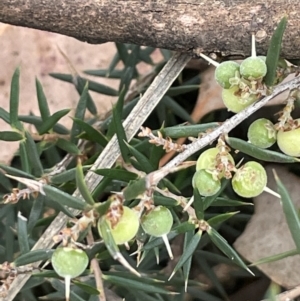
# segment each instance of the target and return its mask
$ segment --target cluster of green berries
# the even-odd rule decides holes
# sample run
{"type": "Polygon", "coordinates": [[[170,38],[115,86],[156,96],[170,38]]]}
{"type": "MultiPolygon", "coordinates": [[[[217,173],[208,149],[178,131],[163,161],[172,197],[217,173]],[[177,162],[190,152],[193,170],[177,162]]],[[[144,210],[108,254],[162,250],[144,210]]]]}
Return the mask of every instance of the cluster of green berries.
{"type": "Polygon", "coordinates": [[[258,147],[265,149],[270,147],[277,141],[278,146],[282,152],[290,156],[299,157],[300,155],[300,119],[294,120],[292,121],[292,125],[286,124],[286,126],[280,129],[279,129],[269,120],[265,118],[255,120],[248,129],[248,139],[250,143],[258,147]]]}
{"type": "Polygon", "coordinates": [[[234,160],[230,154],[225,152],[221,154],[218,148],[210,148],[202,153],[197,160],[196,169],[192,182],[193,187],[198,190],[199,194],[203,196],[211,196],[217,194],[221,188],[221,178],[232,178],[231,182],[233,190],[242,197],[249,198],[256,197],[264,191],[267,183],[267,175],[263,166],[255,161],[250,161],[236,169],[234,160]]]}
{"type": "Polygon", "coordinates": [[[263,79],[267,72],[267,68],[264,57],[254,57],[250,57],[244,60],[241,64],[231,61],[226,61],[218,65],[215,71],[215,79],[221,86],[223,88],[222,93],[222,98],[225,105],[231,112],[238,113],[259,99],[261,95],[261,86],[263,79]]]}

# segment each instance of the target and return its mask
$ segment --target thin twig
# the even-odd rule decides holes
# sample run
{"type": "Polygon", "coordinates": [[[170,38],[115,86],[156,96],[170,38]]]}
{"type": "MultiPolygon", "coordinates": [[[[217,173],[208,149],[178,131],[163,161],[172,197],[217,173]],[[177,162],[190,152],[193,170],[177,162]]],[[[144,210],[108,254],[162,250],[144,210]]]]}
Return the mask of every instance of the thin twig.
{"type": "MultiPolygon", "coordinates": [[[[189,55],[185,53],[175,53],[156,77],[145,93],[126,119],[123,124],[128,140],[130,141],[167,91],[173,82],[177,77],[190,59],[189,55]]],[[[42,235],[33,248],[33,250],[40,249],[53,248],[53,242],[52,237],[58,233],[65,225],[68,218],[63,213],[59,213],[58,215],[42,235]]],[[[92,170],[111,167],[120,155],[119,147],[116,135],[114,135],[106,147],[93,165],[92,170]]],[[[17,277],[10,287],[7,297],[2,300],[4,301],[12,301],[30,277],[30,275],[18,275],[17,277]]],[[[86,175],[85,180],[90,191],[93,191],[104,177],[90,171],[86,175]]],[[[80,212],[76,210],[70,210],[74,215],[78,215],[80,212]]],[[[77,189],[73,195],[77,197],[81,197],[77,189]]],[[[36,262],[33,266],[38,266],[41,262],[36,262]]]]}
{"type": "MultiPolygon", "coordinates": [[[[106,301],[106,297],[103,283],[102,278],[102,272],[100,268],[99,264],[96,258],[92,258],[90,264],[91,268],[93,271],[95,278],[96,286],[97,288],[100,292],[99,297],[99,301],[106,301]]],[[[90,228],[86,237],[88,245],[92,245],[94,244],[94,240],[93,235],[91,230],[90,228]]]]}
{"type": "MultiPolygon", "coordinates": [[[[291,289],[280,294],[275,297],[274,301],[290,301],[300,296],[300,286],[296,286],[295,288],[291,289]]],[[[260,300],[263,301],[270,301],[267,299],[263,299],[265,300],[260,300]]]]}

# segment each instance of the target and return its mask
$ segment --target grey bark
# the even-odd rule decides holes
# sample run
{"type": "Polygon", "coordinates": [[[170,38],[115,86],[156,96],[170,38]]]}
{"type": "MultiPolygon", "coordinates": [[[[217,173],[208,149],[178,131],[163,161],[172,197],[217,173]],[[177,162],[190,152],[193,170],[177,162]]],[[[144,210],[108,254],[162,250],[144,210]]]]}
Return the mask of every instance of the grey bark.
{"type": "Polygon", "coordinates": [[[64,34],[89,43],[103,43],[109,41],[142,45],[164,48],[179,51],[187,51],[192,52],[196,49],[208,53],[217,53],[225,56],[230,55],[244,56],[250,54],[250,34],[254,29],[258,38],[258,53],[265,54],[268,46],[269,39],[276,26],[283,16],[287,14],[289,21],[283,44],[283,56],[287,58],[300,58],[300,40],[299,36],[300,26],[299,17],[300,1],[271,0],[225,0],[221,1],[209,0],[54,0],[50,1],[42,0],[0,0],[0,22],[44,30],[64,34]]]}

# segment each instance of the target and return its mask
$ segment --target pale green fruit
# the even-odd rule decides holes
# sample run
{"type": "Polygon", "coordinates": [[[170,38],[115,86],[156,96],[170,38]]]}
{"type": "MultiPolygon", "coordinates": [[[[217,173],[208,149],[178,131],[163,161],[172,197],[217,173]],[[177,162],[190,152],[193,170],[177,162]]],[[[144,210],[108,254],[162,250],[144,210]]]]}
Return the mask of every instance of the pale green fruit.
{"type": "Polygon", "coordinates": [[[245,198],[250,198],[255,197],[261,194],[265,188],[267,183],[267,175],[264,167],[260,164],[254,161],[249,161],[244,165],[240,168],[236,172],[232,179],[232,186],[234,191],[239,195],[245,198]]]}
{"type": "Polygon", "coordinates": [[[240,73],[243,78],[251,80],[252,79],[254,80],[263,78],[266,74],[267,72],[267,68],[266,64],[264,60],[258,57],[248,57],[241,63],[240,68],[240,73]]]}
{"type": "MultiPolygon", "coordinates": [[[[128,208],[130,207],[123,206],[123,213],[119,220],[117,224],[112,227],[112,226],[111,222],[107,219],[106,220],[111,230],[111,233],[113,237],[115,242],[117,245],[121,245],[126,243],[135,237],[139,228],[139,220],[137,212],[135,210],[128,208]]],[[[100,224],[102,221],[100,218],[98,221],[98,231],[100,235],[101,236],[102,236],[100,228],[100,224]]]]}
{"type": "Polygon", "coordinates": [[[255,120],[248,129],[248,134],[247,132],[248,139],[252,144],[261,148],[268,148],[273,145],[276,141],[277,132],[274,127],[274,125],[270,120],[263,118],[255,120]]]}
{"type": "Polygon", "coordinates": [[[145,232],[151,236],[160,237],[169,233],[172,227],[173,223],[173,217],[169,209],[163,206],[157,206],[149,212],[143,215],[141,219],[141,225],[145,232]]]}
{"type": "Polygon", "coordinates": [[[88,256],[83,250],[79,249],[74,249],[70,247],[65,247],[61,248],[57,248],[54,252],[51,259],[52,265],[56,273],[60,276],[66,278],[73,278],[77,277],[83,273],[87,267],[89,262],[88,256]]]}
{"type": "Polygon", "coordinates": [[[231,111],[237,113],[243,110],[258,100],[257,96],[253,94],[246,98],[242,98],[239,94],[239,87],[237,86],[230,87],[232,88],[222,90],[222,97],[224,104],[230,112],[231,111]]]}
{"type": "MultiPolygon", "coordinates": [[[[281,151],[286,154],[290,156],[296,157],[300,157],[300,128],[299,128],[288,131],[281,131],[283,130],[278,131],[277,136],[277,143],[281,151]]],[[[298,122],[300,122],[300,119],[298,119],[298,122]]]]}
{"type": "Polygon", "coordinates": [[[222,87],[226,89],[230,88],[231,84],[230,83],[230,79],[235,77],[236,76],[236,72],[239,72],[240,66],[239,64],[233,61],[226,61],[224,62],[223,62],[216,68],[215,73],[215,78],[219,85],[222,87]]]}
{"type": "MultiPolygon", "coordinates": [[[[214,147],[206,150],[200,154],[199,158],[197,160],[196,167],[196,171],[203,169],[214,170],[216,167],[216,156],[217,156],[219,152],[218,148],[214,147]]],[[[229,153],[227,156],[229,161],[234,165],[235,165],[235,163],[233,158],[229,153]]]]}
{"type": "Polygon", "coordinates": [[[204,169],[202,169],[197,171],[196,172],[193,177],[192,182],[192,186],[197,189],[200,195],[205,196],[210,196],[214,195],[219,191],[221,187],[221,183],[220,180],[214,180],[212,174],[208,172],[204,169]]]}

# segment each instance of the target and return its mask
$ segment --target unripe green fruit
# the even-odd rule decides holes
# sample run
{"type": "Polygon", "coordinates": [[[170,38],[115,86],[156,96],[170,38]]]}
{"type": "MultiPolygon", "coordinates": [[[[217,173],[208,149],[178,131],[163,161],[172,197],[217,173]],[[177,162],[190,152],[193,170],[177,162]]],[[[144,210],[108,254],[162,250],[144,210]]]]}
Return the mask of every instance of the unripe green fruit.
{"type": "Polygon", "coordinates": [[[267,71],[267,67],[265,61],[262,59],[258,57],[248,57],[241,63],[240,68],[240,75],[246,79],[253,79],[253,80],[262,78],[266,75],[267,71]]]}
{"type": "Polygon", "coordinates": [[[257,96],[253,94],[246,98],[242,98],[239,94],[240,91],[238,86],[234,86],[230,88],[222,90],[222,97],[224,104],[230,112],[231,111],[237,113],[243,110],[253,103],[258,100],[257,96]]]}
{"type": "Polygon", "coordinates": [[[260,164],[254,161],[249,161],[236,172],[232,179],[232,186],[234,191],[239,195],[245,198],[250,198],[255,197],[261,194],[265,188],[267,183],[267,175],[264,167],[260,164]]]}
{"type": "Polygon", "coordinates": [[[56,273],[60,276],[66,278],[73,278],[77,277],[83,273],[88,266],[89,260],[87,254],[82,250],[78,249],[74,249],[70,247],[65,247],[61,248],[57,248],[54,252],[51,259],[52,265],[56,273]]]}
{"type": "MultiPolygon", "coordinates": [[[[300,128],[299,128],[288,131],[281,131],[283,130],[278,131],[277,136],[277,143],[281,151],[286,154],[290,156],[296,157],[300,157],[300,128]]],[[[300,122],[300,119],[298,119],[298,122],[300,122]]]]}
{"type": "Polygon", "coordinates": [[[169,209],[163,206],[157,206],[152,210],[148,213],[144,214],[141,219],[141,225],[145,232],[151,236],[160,237],[169,233],[172,227],[173,223],[173,217],[169,209]]]}
{"type": "MultiPolygon", "coordinates": [[[[116,244],[119,245],[127,243],[129,241],[134,238],[139,228],[139,220],[137,212],[135,210],[128,208],[130,207],[123,206],[123,213],[119,220],[117,224],[112,227],[112,225],[108,218],[105,217],[108,224],[111,230],[111,233],[113,237],[116,244]]],[[[100,218],[98,221],[98,231],[100,235],[101,236],[102,236],[100,228],[100,224],[102,221],[100,218]]]]}
{"type": "Polygon", "coordinates": [[[215,73],[215,78],[219,85],[224,88],[227,89],[231,87],[230,80],[230,79],[235,77],[236,76],[236,72],[239,72],[240,66],[238,63],[231,61],[225,61],[227,62],[223,62],[216,68],[215,73]]]}
{"type": "MultiPolygon", "coordinates": [[[[196,167],[196,171],[203,169],[205,169],[214,170],[216,167],[216,156],[217,156],[219,152],[218,148],[214,147],[206,150],[200,154],[199,158],[197,160],[196,167]]],[[[227,156],[229,161],[234,165],[235,165],[235,163],[233,158],[229,153],[227,156]]]]}
{"type": "Polygon", "coordinates": [[[248,139],[252,144],[261,148],[268,148],[273,145],[276,141],[277,131],[275,130],[274,125],[270,120],[263,118],[255,120],[248,129],[248,139]]]}
{"type": "Polygon", "coordinates": [[[203,196],[210,196],[214,195],[219,191],[221,187],[221,183],[220,180],[214,180],[212,174],[208,172],[204,169],[202,169],[197,171],[194,175],[192,181],[192,187],[198,189],[199,194],[203,196]]]}

